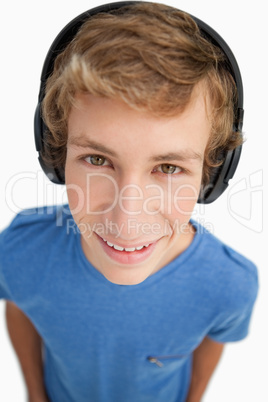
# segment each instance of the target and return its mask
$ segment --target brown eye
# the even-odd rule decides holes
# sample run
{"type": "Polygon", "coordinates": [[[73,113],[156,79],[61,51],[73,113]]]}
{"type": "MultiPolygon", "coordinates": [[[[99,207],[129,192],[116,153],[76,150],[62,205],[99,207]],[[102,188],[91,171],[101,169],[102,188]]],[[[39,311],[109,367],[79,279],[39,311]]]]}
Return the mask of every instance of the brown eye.
{"type": "Polygon", "coordinates": [[[161,172],[165,174],[171,174],[178,173],[182,170],[177,166],[168,164],[163,164],[159,166],[161,172]]]}
{"type": "Polygon", "coordinates": [[[106,160],[103,156],[97,155],[92,155],[90,156],[86,158],[85,157],[85,161],[93,165],[98,166],[102,166],[106,164],[107,164],[106,160]]]}

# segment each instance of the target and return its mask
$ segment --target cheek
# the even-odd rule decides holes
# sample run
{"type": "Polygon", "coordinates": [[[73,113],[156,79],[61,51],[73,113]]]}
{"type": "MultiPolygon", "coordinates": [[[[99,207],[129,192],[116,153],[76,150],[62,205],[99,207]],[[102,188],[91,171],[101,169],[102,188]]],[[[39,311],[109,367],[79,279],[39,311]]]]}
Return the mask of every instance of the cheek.
{"type": "Polygon", "coordinates": [[[85,197],[84,192],[82,187],[74,183],[67,183],[67,180],[66,182],[67,194],[68,198],[69,206],[73,216],[78,215],[84,211],[85,205],[85,197]]]}
{"type": "Polygon", "coordinates": [[[73,215],[86,214],[99,214],[104,213],[114,207],[118,198],[118,187],[113,177],[107,174],[96,172],[85,172],[84,167],[76,169],[69,168],[66,164],[66,186],[69,204],[71,210],[73,215]]]}
{"type": "Polygon", "coordinates": [[[67,158],[66,162],[65,173],[65,178],[66,188],[68,199],[70,209],[73,215],[76,215],[83,211],[85,204],[85,193],[84,182],[81,176],[74,165],[69,162],[67,158]]]}
{"type": "Polygon", "coordinates": [[[192,214],[193,209],[197,201],[199,195],[200,187],[200,186],[186,184],[177,188],[173,195],[173,208],[175,212],[181,215],[188,217],[192,214]]]}
{"type": "Polygon", "coordinates": [[[165,213],[166,218],[172,221],[179,219],[180,222],[183,223],[188,222],[191,216],[199,195],[201,179],[201,176],[196,178],[193,180],[188,180],[179,184],[178,183],[173,185],[171,190],[169,193],[169,203],[166,204],[165,213]]]}

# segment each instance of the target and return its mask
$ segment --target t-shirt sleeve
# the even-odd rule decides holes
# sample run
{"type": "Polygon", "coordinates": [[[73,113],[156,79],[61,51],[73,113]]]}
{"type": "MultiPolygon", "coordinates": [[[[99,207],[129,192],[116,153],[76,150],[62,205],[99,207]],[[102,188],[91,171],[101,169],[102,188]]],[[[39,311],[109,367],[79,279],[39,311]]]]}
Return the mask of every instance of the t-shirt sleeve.
{"type": "Polygon", "coordinates": [[[4,299],[9,300],[11,299],[11,295],[8,287],[5,281],[4,275],[3,277],[1,270],[1,266],[0,268],[0,299],[4,299]]]}
{"type": "Polygon", "coordinates": [[[5,245],[4,247],[5,241],[4,243],[5,235],[7,230],[6,230],[1,233],[0,234],[0,299],[11,299],[11,293],[9,287],[7,283],[5,274],[4,269],[5,269],[4,265],[5,265],[4,261],[5,245]]]}
{"type": "Polygon", "coordinates": [[[235,287],[234,288],[228,301],[228,306],[226,309],[223,301],[222,306],[222,310],[215,321],[213,326],[209,329],[208,337],[219,342],[232,342],[242,340],[248,335],[253,311],[258,292],[258,279],[256,267],[252,264],[250,272],[245,275],[244,280],[241,280],[239,286],[235,287]]]}
{"type": "Polygon", "coordinates": [[[229,317],[228,319],[223,319],[221,323],[217,326],[212,328],[208,334],[208,337],[218,342],[233,342],[238,341],[244,339],[248,335],[251,317],[253,308],[245,312],[241,312],[241,314],[236,316],[229,317]]]}

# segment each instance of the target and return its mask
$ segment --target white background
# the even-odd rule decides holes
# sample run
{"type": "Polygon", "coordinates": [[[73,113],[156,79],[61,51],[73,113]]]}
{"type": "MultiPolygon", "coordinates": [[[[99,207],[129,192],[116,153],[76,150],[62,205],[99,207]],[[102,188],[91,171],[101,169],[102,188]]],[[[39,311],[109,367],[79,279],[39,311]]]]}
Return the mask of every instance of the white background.
{"type": "MultiPolygon", "coordinates": [[[[239,0],[226,0],[221,2],[213,0],[162,0],[168,4],[189,12],[208,23],[227,41],[236,56],[243,76],[245,97],[244,107],[245,111],[244,130],[247,141],[243,148],[242,158],[237,171],[228,189],[221,198],[211,205],[197,208],[198,217],[201,222],[212,227],[213,232],[224,241],[255,262],[259,268],[260,290],[251,325],[250,335],[246,340],[226,346],[223,357],[203,399],[204,402],[268,402],[267,376],[268,340],[267,310],[268,304],[268,276],[265,261],[265,247],[267,243],[267,217],[263,207],[266,203],[267,177],[267,58],[267,23],[265,2],[261,0],[251,2],[239,0]]],[[[4,228],[21,208],[65,201],[64,187],[50,184],[41,171],[38,163],[33,140],[33,116],[39,88],[39,81],[43,61],[50,44],[61,28],[75,16],[92,7],[102,4],[99,0],[79,0],[75,2],[58,0],[41,2],[15,0],[1,3],[0,9],[1,21],[1,80],[0,189],[0,230],[4,228]],[[24,174],[24,179],[19,175],[23,172],[29,172],[24,174]]],[[[25,390],[19,367],[7,335],[4,317],[4,303],[0,300],[0,400],[6,402],[26,402],[25,390]]]]}

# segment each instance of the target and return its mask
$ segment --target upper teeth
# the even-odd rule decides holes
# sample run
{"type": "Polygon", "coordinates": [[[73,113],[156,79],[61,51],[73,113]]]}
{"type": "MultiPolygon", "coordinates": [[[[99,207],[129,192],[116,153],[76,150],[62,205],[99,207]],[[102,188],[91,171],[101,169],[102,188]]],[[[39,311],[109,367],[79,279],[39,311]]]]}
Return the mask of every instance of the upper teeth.
{"type": "Polygon", "coordinates": [[[140,250],[144,247],[148,247],[150,245],[148,244],[142,246],[129,248],[125,248],[117,245],[115,245],[108,241],[104,239],[103,239],[107,244],[108,246],[112,247],[117,250],[120,251],[124,251],[131,252],[136,250],[140,250]]]}

